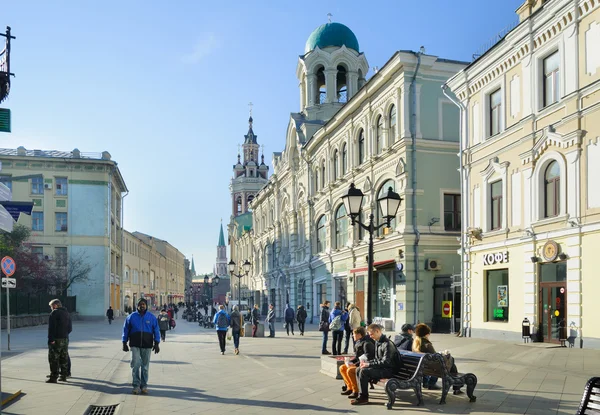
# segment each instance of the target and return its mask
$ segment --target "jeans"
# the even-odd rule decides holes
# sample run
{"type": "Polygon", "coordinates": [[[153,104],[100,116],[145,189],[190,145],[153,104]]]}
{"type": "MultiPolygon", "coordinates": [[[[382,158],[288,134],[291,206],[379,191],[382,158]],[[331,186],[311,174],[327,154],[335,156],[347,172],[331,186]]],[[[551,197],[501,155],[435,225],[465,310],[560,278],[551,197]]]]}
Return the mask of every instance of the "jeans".
{"type": "Polygon", "coordinates": [[[160,333],[162,341],[165,341],[166,339],[166,330],[162,330],[161,328],[160,333]]]}
{"type": "Polygon", "coordinates": [[[342,341],[344,335],[344,331],[342,330],[338,330],[340,331],[333,331],[333,335],[332,348],[333,355],[340,355],[342,351],[341,349],[342,341]]]}
{"type": "Polygon", "coordinates": [[[288,336],[291,328],[292,335],[294,335],[294,322],[292,321],[290,322],[286,322],[286,329],[288,336]]]}
{"type": "Polygon", "coordinates": [[[355,342],[353,337],[352,334],[352,330],[345,330],[345,341],[344,350],[343,354],[347,354],[349,349],[349,341],[351,337],[352,337],[353,342],[353,346],[355,342]]]}
{"type": "Polygon", "coordinates": [[[226,330],[217,330],[217,332],[220,348],[221,352],[225,352],[225,344],[226,340],[227,332],[226,330]]]}
{"type": "Polygon", "coordinates": [[[275,323],[274,321],[272,322],[268,322],[269,329],[270,333],[270,337],[275,337],[275,323]]]}
{"type": "Polygon", "coordinates": [[[298,324],[298,328],[301,334],[304,334],[305,324],[305,322],[304,321],[300,322],[299,320],[298,324]]]}
{"type": "Polygon", "coordinates": [[[252,337],[256,337],[257,330],[258,328],[258,324],[260,323],[256,322],[258,323],[253,324],[252,329],[252,337]]]}
{"type": "Polygon", "coordinates": [[[232,333],[233,340],[234,344],[234,348],[237,349],[239,348],[240,330],[233,330],[232,333]]]}
{"type": "Polygon", "coordinates": [[[328,333],[328,331],[324,331],[322,332],[323,334],[322,351],[322,353],[326,353],[327,351],[328,333]]]}
{"type": "Polygon", "coordinates": [[[432,376],[423,376],[423,386],[426,387],[430,387],[435,385],[438,380],[438,377],[432,376]]]}
{"type": "Polygon", "coordinates": [[[389,368],[378,369],[366,367],[367,368],[358,368],[357,371],[358,383],[359,381],[360,398],[364,398],[368,399],[369,382],[372,380],[376,380],[388,378],[392,377],[394,373],[393,369],[389,368]]]}
{"type": "Polygon", "coordinates": [[[151,348],[147,348],[131,347],[132,357],[131,364],[133,381],[132,384],[134,388],[138,387],[143,388],[147,387],[148,382],[149,364],[150,362],[151,348]],[[141,378],[140,375],[140,368],[141,370],[141,378]]]}

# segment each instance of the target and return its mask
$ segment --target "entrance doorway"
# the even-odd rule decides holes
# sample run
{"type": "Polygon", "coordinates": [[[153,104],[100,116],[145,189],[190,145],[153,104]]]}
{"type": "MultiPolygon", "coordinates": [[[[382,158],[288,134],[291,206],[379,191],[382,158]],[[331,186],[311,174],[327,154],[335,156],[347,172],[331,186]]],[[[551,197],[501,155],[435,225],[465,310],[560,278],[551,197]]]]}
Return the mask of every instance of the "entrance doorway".
{"type": "Polygon", "coordinates": [[[361,315],[364,319],[366,315],[365,295],[364,290],[364,284],[365,276],[361,275],[355,277],[356,281],[355,286],[355,304],[360,311],[361,315]]]}
{"type": "Polygon", "coordinates": [[[538,295],[538,336],[539,340],[544,342],[559,343],[560,339],[560,327],[566,327],[567,304],[566,301],[567,297],[566,280],[566,262],[540,264],[540,279],[538,295]]]}

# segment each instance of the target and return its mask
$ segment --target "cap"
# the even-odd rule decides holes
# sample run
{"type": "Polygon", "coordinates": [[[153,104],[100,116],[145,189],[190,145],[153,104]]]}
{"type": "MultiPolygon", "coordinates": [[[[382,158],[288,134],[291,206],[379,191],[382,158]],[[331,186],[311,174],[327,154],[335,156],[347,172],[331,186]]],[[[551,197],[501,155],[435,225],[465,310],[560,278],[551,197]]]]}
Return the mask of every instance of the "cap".
{"type": "Polygon", "coordinates": [[[414,331],[415,329],[413,325],[407,323],[403,325],[402,324],[401,331],[404,332],[408,332],[408,330],[410,330],[414,331]]]}
{"type": "Polygon", "coordinates": [[[141,302],[144,302],[147,306],[147,300],[144,298],[140,298],[137,303],[138,306],[141,302]]]}

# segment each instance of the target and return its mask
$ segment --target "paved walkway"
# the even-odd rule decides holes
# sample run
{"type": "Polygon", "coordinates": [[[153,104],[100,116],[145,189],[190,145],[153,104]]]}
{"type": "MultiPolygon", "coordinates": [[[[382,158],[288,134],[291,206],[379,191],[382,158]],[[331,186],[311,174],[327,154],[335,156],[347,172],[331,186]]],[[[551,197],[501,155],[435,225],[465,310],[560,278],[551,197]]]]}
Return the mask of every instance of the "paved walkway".
{"type": "MultiPolygon", "coordinates": [[[[225,356],[220,355],[214,330],[200,329],[197,324],[178,320],[177,329],[169,332],[159,354],[152,356],[148,396],[131,396],[130,354],[121,351],[120,335],[122,319],[109,326],[106,322],[75,322],[70,349],[73,376],[67,384],[44,384],[48,370],[46,344],[46,326],[12,330],[12,347],[18,353],[2,360],[2,388],[5,393],[22,389],[24,395],[4,409],[2,414],[82,415],[90,404],[101,405],[119,404],[121,414],[223,414],[227,413],[262,414],[300,413],[304,414],[385,413],[385,396],[380,388],[371,395],[371,405],[352,408],[347,397],[339,395],[341,382],[320,374],[320,334],[313,325],[305,337],[288,337],[279,329],[276,338],[242,339],[241,355],[235,356],[229,349],[225,356]]],[[[425,407],[414,407],[415,397],[411,391],[401,392],[393,410],[411,414],[435,413],[450,414],[575,414],[584,385],[589,377],[600,374],[600,351],[588,349],[571,349],[521,345],[498,341],[458,338],[451,335],[434,335],[430,338],[438,350],[450,349],[456,358],[459,370],[476,373],[479,380],[475,393],[478,398],[476,403],[469,403],[466,396],[448,396],[448,405],[438,406],[440,391],[425,391],[425,407]]],[[[6,349],[6,333],[2,332],[2,349],[6,349]]]]}

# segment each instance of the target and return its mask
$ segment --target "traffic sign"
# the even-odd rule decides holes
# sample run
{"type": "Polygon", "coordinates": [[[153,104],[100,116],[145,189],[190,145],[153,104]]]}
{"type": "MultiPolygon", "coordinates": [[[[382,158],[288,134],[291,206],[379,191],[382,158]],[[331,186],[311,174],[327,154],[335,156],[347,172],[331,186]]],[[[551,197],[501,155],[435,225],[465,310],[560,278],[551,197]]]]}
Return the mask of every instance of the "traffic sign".
{"type": "Polygon", "coordinates": [[[16,288],[16,278],[2,278],[2,281],[1,286],[4,288],[16,288]]]}
{"type": "Polygon", "coordinates": [[[15,273],[16,269],[16,264],[14,260],[10,257],[9,256],[5,256],[1,261],[1,266],[2,270],[7,277],[10,277],[15,273]]]}
{"type": "Polygon", "coordinates": [[[452,316],[452,301],[442,301],[442,317],[445,318],[451,318],[452,316]]]}

